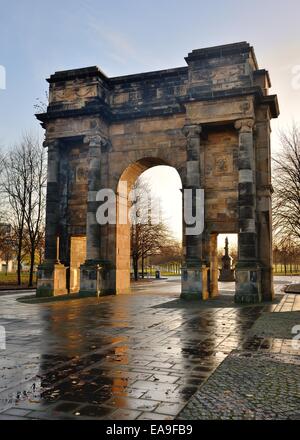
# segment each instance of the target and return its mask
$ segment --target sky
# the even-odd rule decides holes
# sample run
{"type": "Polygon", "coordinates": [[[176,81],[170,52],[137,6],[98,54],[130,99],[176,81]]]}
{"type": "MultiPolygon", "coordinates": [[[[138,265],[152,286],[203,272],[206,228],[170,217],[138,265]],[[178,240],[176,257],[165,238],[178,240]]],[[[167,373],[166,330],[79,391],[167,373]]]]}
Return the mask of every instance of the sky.
{"type": "MultiPolygon", "coordinates": [[[[0,146],[4,149],[16,142],[25,131],[39,132],[42,138],[43,133],[34,117],[34,106],[37,98],[44,100],[47,87],[46,78],[55,71],[97,65],[109,76],[116,76],[175,67],[185,66],[184,57],[193,49],[241,41],[247,41],[254,46],[259,65],[270,72],[272,83],[271,93],[278,93],[281,112],[280,118],[272,123],[272,139],[273,153],[278,149],[278,130],[300,120],[300,28],[299,24],[300,0],[253,0],[249,2],[241,0],[180,0],[113,0],[109,2],[101,0],[12,0],[8,1],[0,0],[0,146]],[[7,79],[4,85],[4,71],[7,79]]],[[[179,185],[176,173],[154,168],[154,174],[162,186],[173,188],[179,185]]],[[[177,235],[180,230],[179,221],[174,220],[172,226],[177,235]]],[[[167,207],[172,205],[170,194],[167,189],[165,201],[167,207]]]]}

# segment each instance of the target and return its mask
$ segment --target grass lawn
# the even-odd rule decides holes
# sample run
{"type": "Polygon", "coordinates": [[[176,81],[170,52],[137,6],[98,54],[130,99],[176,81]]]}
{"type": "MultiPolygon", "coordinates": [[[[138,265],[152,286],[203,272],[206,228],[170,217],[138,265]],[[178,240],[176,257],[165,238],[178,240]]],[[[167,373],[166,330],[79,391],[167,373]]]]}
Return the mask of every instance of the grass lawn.
{"type": "Polygon", "coordinates": [[[286,272],[277,272],[279,271],[273,273],[275,274],[272,275],[277,276],[299,276],[300,274],[300,272],[294,271],[296,272],[291,273],[291,272],[284,273],[286,272]]]}
{"type": "MultiPolygon", "coordinates": [[[[1,272],[0,273],[0,287],[3,286],[16,286],[17,284],[17,273],[9,273],[6,275],[5,273],[1,272]]],[[[22,285],[26,286],[28,285],[29,277],[29,273],[27,272],[25,272],[21,274],[22,285]]],[[[36,275],[34,275],[34,285],[36,282],[36,275]]]]}
{"type": "MultiPolygon", "coordinates": [[[[3,287],[17,286],[17,274],[15,273],[8,273],[7,276],[4,272],[0,272],[0,288],[3,287]]],[[[28,272],[24,272],[21,276],[22,282],[22,286],[28,287],[29,275],[29,273],[28,272]]],[[[181,275],[176,275],[173,273],[162,271],[161,273],[161,277],[177,277],[181,275]]],[[[274,271],[274,276],[285,276],[285,272],[276,271],[275,273],[274,271]]],[[[295,271],[292,275],[289,271],[286,275],[287,276],[299,276],[300,272],[295,271]]],[[[36,273],[34,276],[34,285],[36,285],[36,273]]],[[[151,278],[155,278],[155,273],[153,273],[152,275],[151,273],[151,278]]],[[[145,280],[147,280],[147,276],[145,276],[145,280]]],[[[141,281],[141,279],[138,280],[141,281]]]]}

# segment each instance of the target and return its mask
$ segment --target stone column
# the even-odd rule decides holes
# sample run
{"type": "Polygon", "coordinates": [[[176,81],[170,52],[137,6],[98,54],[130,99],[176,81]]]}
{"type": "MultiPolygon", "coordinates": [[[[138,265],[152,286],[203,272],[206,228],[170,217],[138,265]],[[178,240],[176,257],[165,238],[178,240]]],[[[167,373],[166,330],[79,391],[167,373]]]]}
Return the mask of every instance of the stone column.
{"type": "MultiPolygon", "coordinates": [[[[208,270],[203,260],[203,251],[202,234],[190,235],[186,235],[186,228],[192,226],[184,223],[184,228],[183,233],[185,236],[185,259],[182,270],[182,298],[190,300],[196,299],[203,300],[208,299],[208,287],[207,274],[208,270]]],[[[185,203],[185,198],[189,194],[185,190],[192,192],[192,203],[194,208],[200,201],[197,197],[197,190],[202,188],[201,184],[200,143],[201,125],[185,125],[183,132],[187,139],[186,185],[183,189],[183,203],[185,203]]]]}
{"type": "Polygon", "coordinates": [[[100,259],[100,226],[97,222],[96,217],[96,212],[99,205],[96,201],[96,197],[98,192],[101,188],[100,174],[101,164],[101,152],[102,138],[98,135],[93,137],[85,137],[84,142],[89,144],[88,161],[88,189],[87,212],[86,230],[87,244],[87,253],[86,257],[87,261],[96,261],[100,259]]]}
{"type": "Polygon", "coordinates": [[[271,199],[272,187],[258,190],[258,250],[259,260],[261,264],[261,281],[262,297],[264,301],[273,301],[275,296],[273,281],[273,257],[272,234],[272,201],[271,199]]]}
{"type": "Polygon", "coordinates": [[[272,193],[273,191],[271,179],[271,150],[270,139],[271,131],[268,108],[261,107],[257,113],[256,128],[256,151],[257,201],[258,229],[258,254],[259,260],[262,266],[262,296],[264,301],[272,301],[274,298],[273,273],[273,260],[272,237],[272,193]]]}
{"type": "Polygon", "coordinates": [[[59,217],[59,162],[60,158],[59,151],[59,144],[58,140],[53,142],[48,142],[43,145],[48,148],[48,159],[47,182],[46,212],[45,248],[45,260],[55,262],[57,258],[57,241],[59,217]]]}
{"type": "Polygon", "coordinates": [[[80,269],[80,296],[93,296],[106,291],[105,284],[105,280],[107,280],[107,274],[109,265],[107,261],[101,258],[101,226],[97,223],[96,215],[99,204],[96,200],[97,194],[101,189],[101,148],[107,141],[100,135],[85,137],[84,142],[89,145],[88,162],[88,183],[87,206],[86,233],[86,260],[80,269]]]}
{"type": "Polygon", "coordinates": [[[60,263],[59,258],[58,246],[59,240],[59,216],[60,210],[59,187],[59,175],[60,147],[59,142],[56,140],[51,142],[45,142],[44,146],[48,148],[48,165],[47,188],[46,211],[45,247],[45,260],[43,264],[39,266],[38,270],[37,291],[37,296],[40,297],[61,295],[67,293],[66,282],[66,267],[60,263]]]}
{"type": "Polygon", "coordinates": [[[239,303],[255,303],[261,301],[261,269],[258,263],[257,244],[256,204],[255,154],[253,136],[254,120],[250,119],[245,119],[236,121],[235,126],[239,133],[239,155],[238,159],[239,179],[239,192],[238,196],[239,212],[238,260],[236,267],[236,291],[235,300],[239,303]]]}

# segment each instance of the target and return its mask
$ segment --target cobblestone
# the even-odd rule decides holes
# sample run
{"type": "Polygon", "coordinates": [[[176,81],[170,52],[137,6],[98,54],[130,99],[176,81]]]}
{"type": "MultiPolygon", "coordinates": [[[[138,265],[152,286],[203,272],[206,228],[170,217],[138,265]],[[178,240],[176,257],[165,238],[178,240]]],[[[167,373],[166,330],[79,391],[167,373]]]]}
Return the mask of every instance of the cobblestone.
{"type": "Polygon", "coordinates": [[[204,419],[278,419],[276,420],[294,418],[300,407],[300,356],[286,358],[286,355],[273,355],[260,352],[255,353],[240,351],[232,352],[217,370],[194,396],[180,414],[178,418],[191,420],[204,419]]]}

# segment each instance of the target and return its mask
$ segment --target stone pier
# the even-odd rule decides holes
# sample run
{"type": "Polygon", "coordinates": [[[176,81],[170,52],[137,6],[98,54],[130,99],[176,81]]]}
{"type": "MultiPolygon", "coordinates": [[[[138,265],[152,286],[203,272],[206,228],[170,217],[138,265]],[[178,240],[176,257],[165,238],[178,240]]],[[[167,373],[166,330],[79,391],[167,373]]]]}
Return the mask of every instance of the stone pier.
{"type": "Polygon", "coordinates": [[[236,302],[251,303],[273,299],[272,246],[270,120],[279,116],[277,97],[268,93],[271,86],[268,70],[259,68],[253,47],[245,42],[194,50],[185,59],[187,65],[177,68],[111,78],[95,67],[56,72],[49,79],[49,105],[46,113],[36,115],[45,130],[45,146],[48,150],[48,171],[45,263],[39,267],[37,295],[47,296],[78,293],[85,295],[130,293],[130,226],[118,223],[98,225],[96,214],[101,202],[96,199],[99,189],[110,189],[116,196],[113,208],[117,214],[120,205],[129,203],[119,189],[120,182],[127,182],[128,191],[142,172],[157,165],[167,165],[176,169],[181,179],[183,190],[191,191],[194,209],[199,201],[199,190],[204,192],[204,230],[183,237],[182,294],[183,299],[204,300],[218,295],[218,275],[216,242],[218,234],[238,234],[238,260],[236,270],[236,302]],[[59,256],[55,248],[59,238],[59,256]]]}

